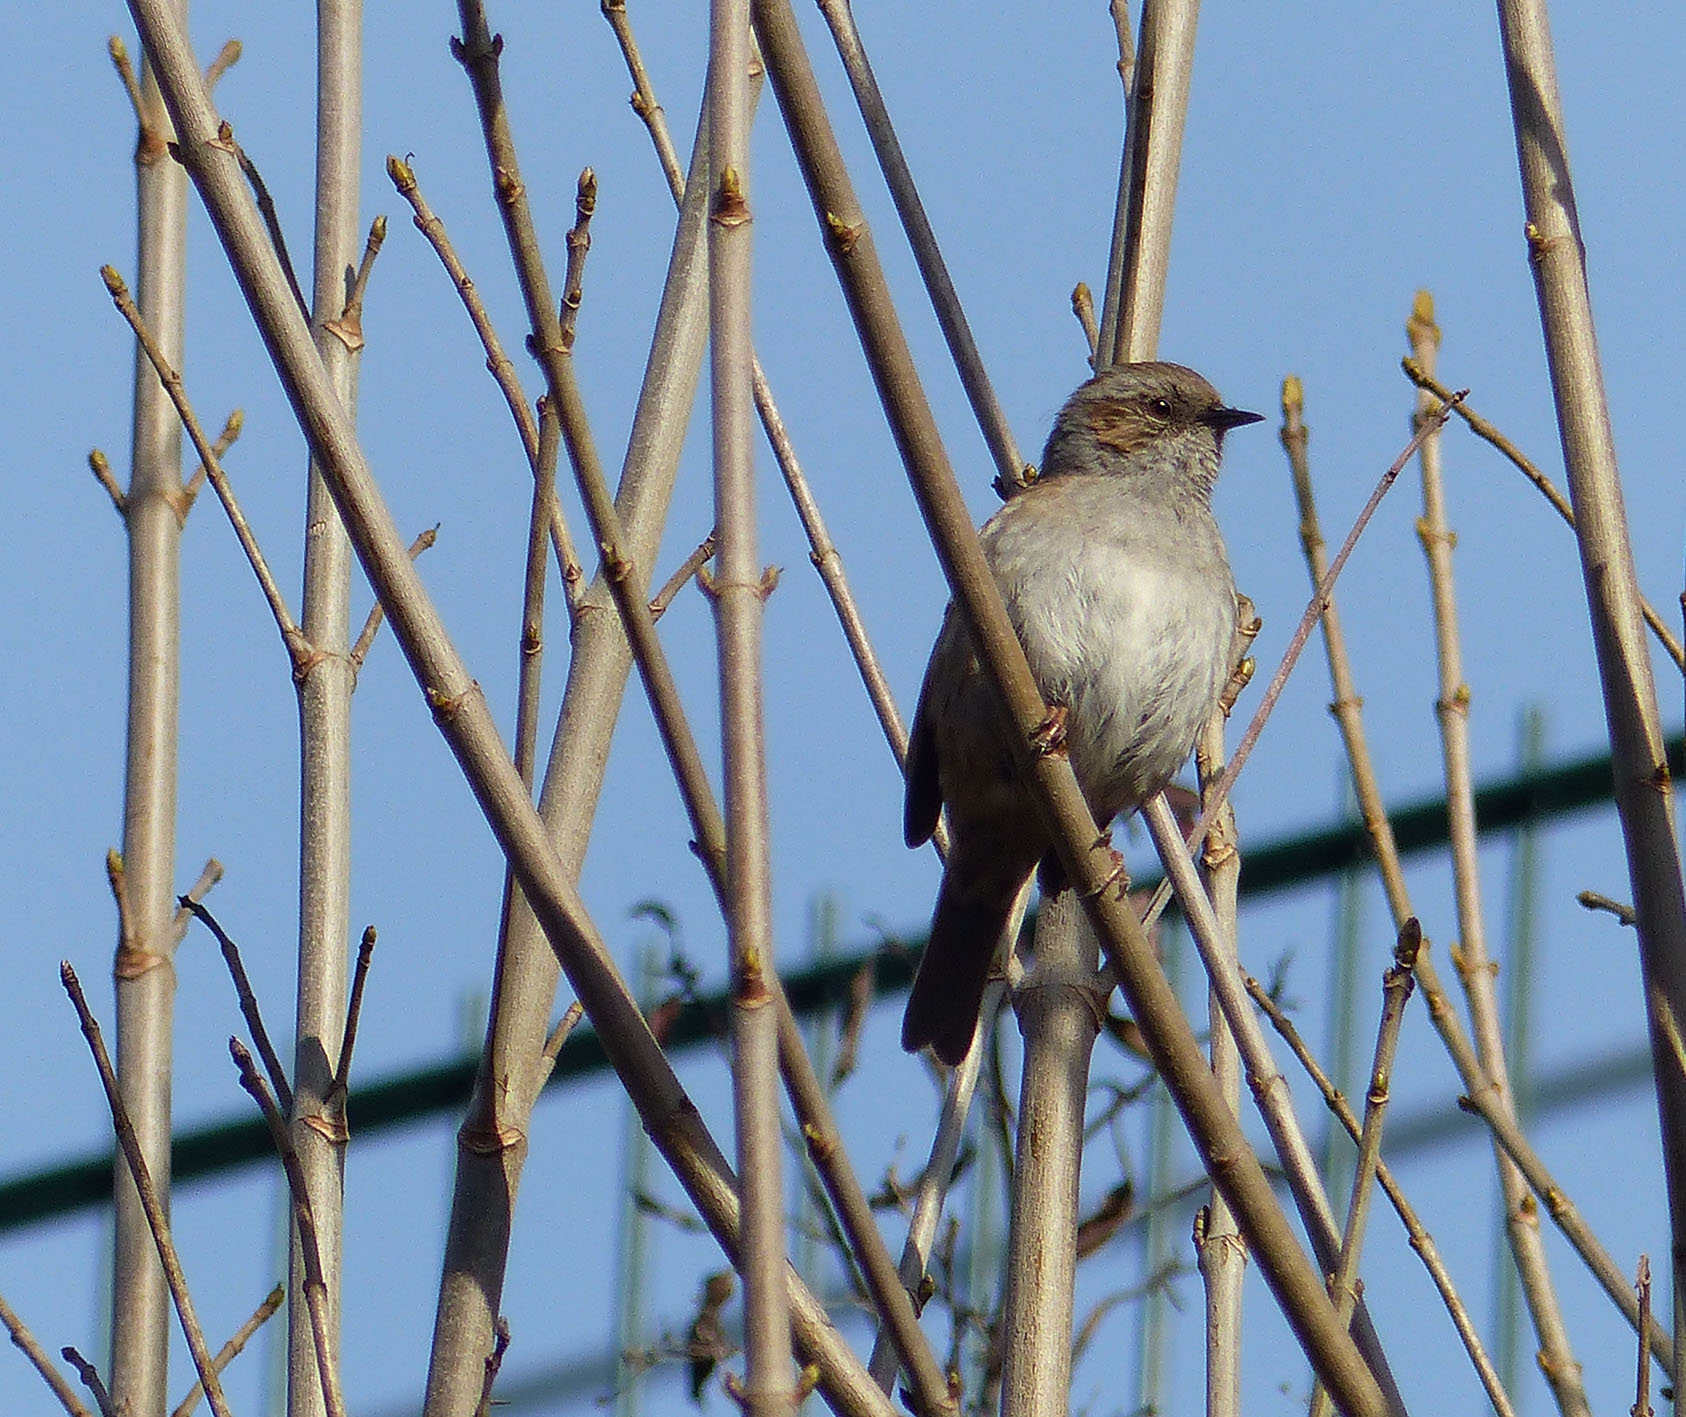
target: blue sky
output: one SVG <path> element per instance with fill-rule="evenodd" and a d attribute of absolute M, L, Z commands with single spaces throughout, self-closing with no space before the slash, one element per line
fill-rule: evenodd
<path fill-rule="evenodd" d="M 1410 391 L 1396 369 L 1413 291 L 1432 288 L 1445 332 L 1442 373 L 1551 472 L 1559 469 L 1493 14 L 1470 6 L 1260 8 L 1217 0 L 1203 14 L 1161 349 L 1272 421 L 1234 435 L 1217 501 L 1238 581 L 1264 616 L 1259 663 L 1272 667 L 1307 598 L 1284 462 L 1273 436 L 1281 376 L 1303 377 L 1325 531 L 1341 531 L 1406 438 Z M 73 958 L 107 1019 L 113 924 L 101 859 L 120 831 L 126 574 L 122 530 L 83 461 L 99 445 L 125 478 L 132 347 L 96 276 L 103 261 L 133 275 L 132 120 L 104 53 L 109 32 L 132 33 L 120 7 L 49 7 L 0 64 L 10 163 L 0 193 L 10 268 L 0 311 L 14 354 L 0 409 L 11 437 L 13 534 L 0 566 L 12 725 L 1 754 L 0 891 L 14 932 L 0 1034 L 0 1173 L 10 1175 L 101 1143 L 107 1123 L 55 966 Z M 1086 365 L 1067 297 L 1078 279 L 1101 285 L 1116 174 L 1121 109 L 1105 5 L 1062 10 L 860 4 L 859 24 L 1003 406 L 1028 456 Z M 511 721 L 527 489 L 519 447 L 452 290 L 382 174 L 386 153 L 408 154 L 513 349 L 522 330 L 466 82 L 447 52 L 454 7 L 370 7 L 363 212 L 393 217 L 368 297 L 359 423 L 401 527 L 442 526 L 423 575 L 503 724 Z M 1676 370 L 1682 365 L 1680 13 L 1657 4 L 1558 14 L 1559 79 L 1640 580 L 1670 620 L 1680 582 L 1682 507 Z M 357 1060 L 367 1078 L 452 1053 L 490 973 L 502 873 L 495 848 L 390 639 L 382 636 L 357 693 L 354 921 L 382 935 Z M 757 345 L 905 712 L 945 599 L 769 95 L 754 138 Z M 276 1032 L 287 1032 L 296 905 L 296 716 L 286 661 L 219 509 L 204 498 L 186 528 L 179 872 L 184 889 L 210 854 L 228 868 L 211 904 L 240 941 Z M 848 943 L 923 926 L 937 878 L 934 857 L 900 847 L 898 783 L 767 455 L 762 548 L 786 573 L 766 620 L 776 922 L 781 958 L 801 959 L 815 894 L 838 893 Z M 669 200 L 598 7 L 494 6 L 522 162 L 558 281 L 577 170 L 591 164 L 601 186 L 575 359 L 606 461 L 618 464 L 673 227 Z M 1554 756 L 1596 750 L 1604 734 L 1577 562 L 1565 528 L 1510 468 L 1455 429 L 1445 450 L 1477 773 L 1509 771 L 1522 707 L 1543 706 Z M 597 1083 L 546 1102 L 538 1115 L 506 1305 L 516 1334 L 511 1376 L 601 1351 L 621 1124 L 612 1089 Z M 447 1127 L 351 1151 L 347 1392 L 360 1411 L 419 1402 L 452 1155 Z M 1407 473 L 1356 553 L 1339 593 L 1383 783 L 1394 800 L 1432 793 L 1440 776 L 1426 579 L 1413 531 L 1421 496 Z M 247 431 L 227 464 L 247 512 L 296 607 L 303 501 L 303 447 L 201 212 L 191 222 L 187 384 L 205 422 L 244 407 Z M 1543 1068 L 1637 1046 L 1644 1029 L 1630 937 L 1572 904 L 1580 888 L 1627 893 L 1612 814 L 1553 830 L 1544 843 L 1538 1047 Z M 623 715 L 582 893 L 623 960 L 652 935 L 630 910 L 654 895 L 678 913 L 692 957 L 718 982 L 723 934 L 645 708 L 635 689 Z M 237 34 L 247 48 L 216 96 L 275 193 L 294 253 L 309 252 L 313 38 L 304 12 L 202 3 L 192 16 L 200 56 Z M 1667 1254 L 1653 1111 L 1637 1092 L 1544 1126 L 1540 1143 L 1621 1264 Z M 877 178 L 822 26 L 804 9 L 810 45 L 962 482 L 980 520 L 993 508 L 989 466 Z M 1336 813 L 1339 762 L 1317 650 L 1306 658 L 1236 795 L 1245 842 L 1312 827 Z M 272 1184 L 258 1176 L 181 1195 L 176 1214 L 208 1329 L 230 1329 L 278 1276 Z M 49 1344 L 99 1348 L 101 1226 L 85 1219 L 0 1241 L 0 1288 Z M 239 1109 L 224 1042 L 240 1022 L 210 941 L 193 934 L 178 959 L 177 1108 L 188 1123 Z M 866 1066 L 839 1103 L 866 1177 L 922 1151 L 929 1101 L 886 1004 L 870 1021 Z M 1472 1126 L 1469 1139 L 1403 1171 L 1480 1316 L 1489 1310 L 1491 1172 Z M 1367 1275 L 1383 1338 L 1427 1343 L 1435 1358 L 1408 1376 L 1420 1410 L 1479 1401 L 1412 1261 L 1382 1214 Z M 1318 1033 L 1329 896 L 1317 890 L 1246 913 L 1242 954 L 1257 972 L 1289 952 L 1304 1021 Z M 631 6 L 676 139 L 688 144 L 701 87 L 703 7 Z M 1595 1407 L 1630 1403 L 1631 1343 L 1569 1256 L 1552 1250 Z M 716 742 L 712 624 L 694 591 L 662 623 L 699 735 Z M 710 527 L 706 421 L 696 423 L 658 572 L 664 575 Z M 1246 1369 L 1261 1412 L 1304 1376 L 1256 1284 Z M 1456 1086 L 1420 1011 L 1412 1011 L 1396 1091 L 1400 1107 L 1448 1107 Z M 702 1242 L 663 1236 L 654 1308 L 681 1324 L 709 1254 Z M 1447 871 L 1426 862 L 1411 874 L 1427 933 L 1443 946 L 1454 936 Z M 719 1058 L 697 1056 L 684 1073 L 723 1139 L 731 1120 Z M 1505 851 L 1486 849 L 1488 933 L 1503 940 Z M 7 1409 L 40 1410 L 37 1380 L 17 1360 L 0 1366 Z M 1074 1396 L 1111 1411 L 1119 1370 L 1092 1357 Z M 1192 1404 L 1195 1325 L 1184 1319 L 1171 1400 Z M 249 1354 L 232 1387 L 240 1411 L 255 1411 L 263 1359 Z M 1366 960 L 1379 975 L 1390 933 L 1370 900 Z M 1090 1295 L 1133 1282 L 1136 1258 L 1124 1245 Z M 553 713 L 567 651 L 552 623 L 545 701 Z M 1665 722 L 1680 721 L 1680 682 L 1658 664 Z M 1126 1354 L 1132 1322 L 1116 1317 L 1108 1341 Z M 1547 1410 L 1532 1374 L 1523 1409 Z"/>

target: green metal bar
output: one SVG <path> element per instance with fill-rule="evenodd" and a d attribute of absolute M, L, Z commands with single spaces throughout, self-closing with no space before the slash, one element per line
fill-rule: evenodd
<path fill-rule="evenodd" d="M 1593 756 L 1485 785 L 1476 792 L 1477 825 L 1484 835 L 1598 806 L 1611 798 L 1612 770 L 1608 756 Z M 470 1093 L 477 1060 L 465 1057 L 376 1081 L 354 1089 L 347 1102 L 352 1135 L 362 1137 L 461 1110 Z M 1315 881 L 1369 861 L 1368 839 L 1361 825 L 1345 824 L 1251 848 L 1244 858 L 1240 889 L 1245 900 Z M 114 1154 L 105 1150 L 0 1182 L 0 1233 L 109 1203 Z M 912 937 L 796 973 L 783 980 L 791 1006 L 798 1018 L 843 1001 L 860 969 L 871 968 L 877 996 L 898 993 L 909 985 L 921 940 Z M 267 1129 L 261 1119 L 244 1117 L 177 1134 L 172 1148 L 175 1187 L 273 1157 Z M 1446 844 L 1445 800 L 1437 798 L 1407 804 L 1389 813 L 1401 853 L 1414 855 Z M 663 1042 L 674 1053 L 723 1037 L 728 1021 L 725 994 L 705 996 L 678 1013 Z M 603 1046 L 593 1031 L 583 1026 L 572 1034 L 558 1057 L 550 1088 L 607 1068 Z M 1670 769 L 1677 778 L 1686 770 L 1686 743 L 1678 734 L 1668 741 Z"/>

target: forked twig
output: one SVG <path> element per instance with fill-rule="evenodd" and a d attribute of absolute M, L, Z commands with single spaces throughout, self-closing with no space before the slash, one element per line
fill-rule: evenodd
<path fill-rule="evenodd" d="M 181 375 L 172 367 L 142 317 L 120 274 L 110 265 L 101 268 L 102 277 L 116 307 L 130 325 L 176 409 L 232 525 L 263 592 L 297 675 L 309 661 L 312 651 L 298 623 L 293 618 L 251 530 L 234 497 L 212 443 L 207 438 L 187 398 Z"/>
<path fill-rule="evenodd" d="M 810 544 L 812 561 L 831 600 L 872 706 L 900 770 L 905 766 L 907 732 L 849 584 L 840 553 L 833 542 L 759 360 L 752 357 L 752 385 L 757 412 Z M 661 113 L 641 59 L 622 0 L 604 0 L 603 11 L 614 27 L 636 86 L 635 109 L 642 102 L 652 113 Z M 686 185 L 675 165 L 670 172 L 670 188 L 676 203 L 683 203 Z M 933 839 L 940 855 L 947 856 L 946 827 L 940 823 Z M 650 128 L 661 158 L 661 143 L 654 125 Z"/>
<path fill-rule="evenodd" d="M 1382 500 L 1427 435 L 1444 424 L 1451 411 L 1468 392 L 1460 391 L 1422 422 L 1407 445 L 1382 476 L 1315 591 L 1287 648 L 1222 776 L 1210 793 L 1210 800 L 1185 838 L 1190 853 L 1198 849 L 1218 808 L 1226 801 L 1235 781 L 1262 732 L 1310 636 L 1331 602 L 1334 586 L 1361 535 Z M 1144 928 L 1156 922 L 1171 897 L 1169 877 L 1159 885 L 1143 919 Z"/>
<path fill-rule="evenodd" d="M 22 1351 L 71 1417 L 92 1417 L 63 1376 L 53 1364 L 28 1327 L 4 1299 L 0 1296 L 0 1324 L 4 1325 L 14 1345 Z"/>
<path fill-rule="evenodd" d="M 109 1391 L 95 1364 L 89 1360 L 74 1346 L 66 1346 L 61 1351 L 61 1355 L 76 1371 L 79 1378 L 93 1398 L 102 1417 L 120 1417 Z"/>
<path fill-rule="evenodd" d="M 539 467 L 539 426 L 513 365 L 503 347 L 477 289 L 460 260 L 440 218 L 432 210 L 422 195 L 411 163 L 389 155 L 385 168 L 397 192 L 412 207 L 414 224 L 430 244 L 450 278 L 486 352 L 487 367 L 504 396 L 535 478 Z M 548 512 L 551 539 L 571 609 L 577 607 L 578 598 L 583 592 L 583 570 L 560 504 L 552 494 Z"/>
<path fill-rule="evenodd" d="M 291 1113 L 293 1102 L 292 1091 L 284 1068 L 264 1026 L 259 1005 L 242 962 L 238 947 L 209 910 L 189 895 L 178 898 L 180 908 L 189 912 L 209 929 L 217 941 L 236 990 L 238 1002 L 271 1083 L 284 1111 Z"/>
<path fill-rule="evenodd" d="M 220 1374 L 243 1349 L 252 1336 L 280 1309 L 285 1297 L 285 1286 L 278 1284 L 268 1294 L 256 1309 L 213 1357 L 213 1365 Z M 172 1412 L 171 1417 L 189 1417 L 203 1395 L 203 1386 L 197 1380 L 184 1399 Z"/>
<path fill-rule="evenodd" d="M 168 1220 L 118 1086 L 118 1082 L 99 1027 L 87 1003 L 75 971 L 67 960 L 60 967 L 62 982 L 74 1006 L 105 1091 L 118 1144 L 124 1156 L 157 1248 L 160 1261 L 192 1358 L 216 1417 L 232 1417 L 198 1322 L 170 1230 Z"/>
<path fill-rule="evenodd" d="M 331 1336 L 327 1293 L 314 1214 L 303 1170 L 285 1120 L 248 1051 L 237 1038 L 229 1038 L 229 1052 L 239 1072 L 241 1085 L 257 1103 L 281 1159 L 291 1195 L 293 1214 L 304 1271 L 304 1288 L 327 1417 L 346 1417 Z"/>
<path fill-rule="evenodd" d="M 1415 1251 L 1424 1264 L 1448 1312 L 1498 1417 L 1515 1417 L 1510 1400 L 1432 1238 L 1384 1161 L 1378 1161 L 1375 1177 L 1397 1212 Z M 1244 983 L 1255 1004 L 1264 1012 L 1319 1090 L 1330 1111 L 1355 1143 L 1361 1137 L 1361 1126 L 1350 1106 L 1311 1052 L 1298 1031 L 1271 994 L 1258 980 L 1248 975 Z"/>
<path fill-rule="evenodd" d="M 1323 620 L 1323 636 L 1335 698 L 1335 712 L 1351 770 L 1353 787 L 1392 916 L 1399 925 L 1414 912 L 1398 848 L 1382 796 L 1363 726 L 1361 702 L 1337 614 L 1330 613 Z M 1637 1319 L 1627 1281 L 1515 1127 L 1492 1123 L 1493 1131 L 1600 1284 L 1633 1323 Z M 1322 546 L 1306 458 L 1306 432 L 1303 422 L 1303 393 L 1296 378 L 1284 382 L 1283 399 L 1285 418 L 1283 441 L 1293 469 L 1309 570 L 1321 582 Z M 1455 1064 L 1466 1058 L 1470 1069 L 1462 1076 L 1471 1099 L 1485 1097 L 1489 1086 L 1450 1003 L 1446 999 L 1428 950 L 1418 955 L 1416 970 L 1432 1019 Z M 1659 1346 L 1659 1361 L 1668 1362 Z"/>
<path fill-rule="evenodd" d="M 1379 1164 L 1383 1124 L 1390 1091 L 1391 1074 L 1406 1004 L 1414 986 L 1412 971 L 1423 941 L 1419 922 L 1413 916 L 1399 930 L 1392 963 L 1383 978 L 1383 1002 L 1355 1168 L 1338 1262 L 1330 1283 L 1338 1311 L 1349 1316 L 1357 1300 L 1356 1283 L 1374 1178 Z M 1331 1407 L 1327 1391 L 1320 1382 L 1315 1388 L 1311 1407 L 1312 1417 L 1327 1417 Z"/>
<path fill-rule="evenodd" d="M 1547 475 L 1490 421 L 1478 415 L 1465 404 L 1460 403 L 1455 410 L 1471 431 L 1505 456 L 1541 493 L 1552 507 L 1571 529 L 1575 529 L 1576 521 L 1572 506 Z M 1679 669 L 1686 673 L 1686 650 L 1648 599 L 1640 596 L 1641 614 L 1657 639 Z M 1414 358 L 1407 356 L 1400 362 L 1405 375 L 1416 387 L 1442 399 L 1448 397 L 1445 387 Z"/>

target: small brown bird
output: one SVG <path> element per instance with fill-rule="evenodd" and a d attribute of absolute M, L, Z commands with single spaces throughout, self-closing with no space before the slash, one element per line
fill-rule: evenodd
<path fill-rule="evenodd" d="M 1225 550 L 1210 504 L 1226 431 L 1262 417 L 1226 406 L 1206 379 L 1179 364 L 1140 363 L 1113 366 L 1078 388 L 1055 420 L 1038 479 L 996 513 L 981 531 L 983 547 L 1032 670 L 1089 806 L 1103 828 L 1162 789 L 1181 768 L 1228 678 L 1237 602 Z M 927 669 L 910 734 L 903 831 L 910 848 L 928 841 L 946 804 L 951 847 L 927 943 L 904 1015 L 902 1044 L 910 1052 L 929 1045 L 943 1063 L 957 1064 L 971 1045 L 991 962 L 1018 891 L 1046 857 L 1045 886 L 1061 879 L 1043 825 L 1015 766 L 1003 713 L 978 664 L 964 617 L 950 604 Z"/>

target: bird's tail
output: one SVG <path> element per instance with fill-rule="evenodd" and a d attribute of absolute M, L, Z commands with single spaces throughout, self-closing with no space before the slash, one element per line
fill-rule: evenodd
<path fill-rule="evenodd" d="M 944 1064 L 957 1066 L 971 1046 L 989 973 L 1001 938 L 1011 918 L 1020 883 L 1010 883 L 1004 894 L 998 889 L 963 898 L 951 887 L 951 874 L 945 872 L 924 954 L 917 970 L 903 1020 L 902 1047 L 912 1053 L 928 1045 Z"/>

